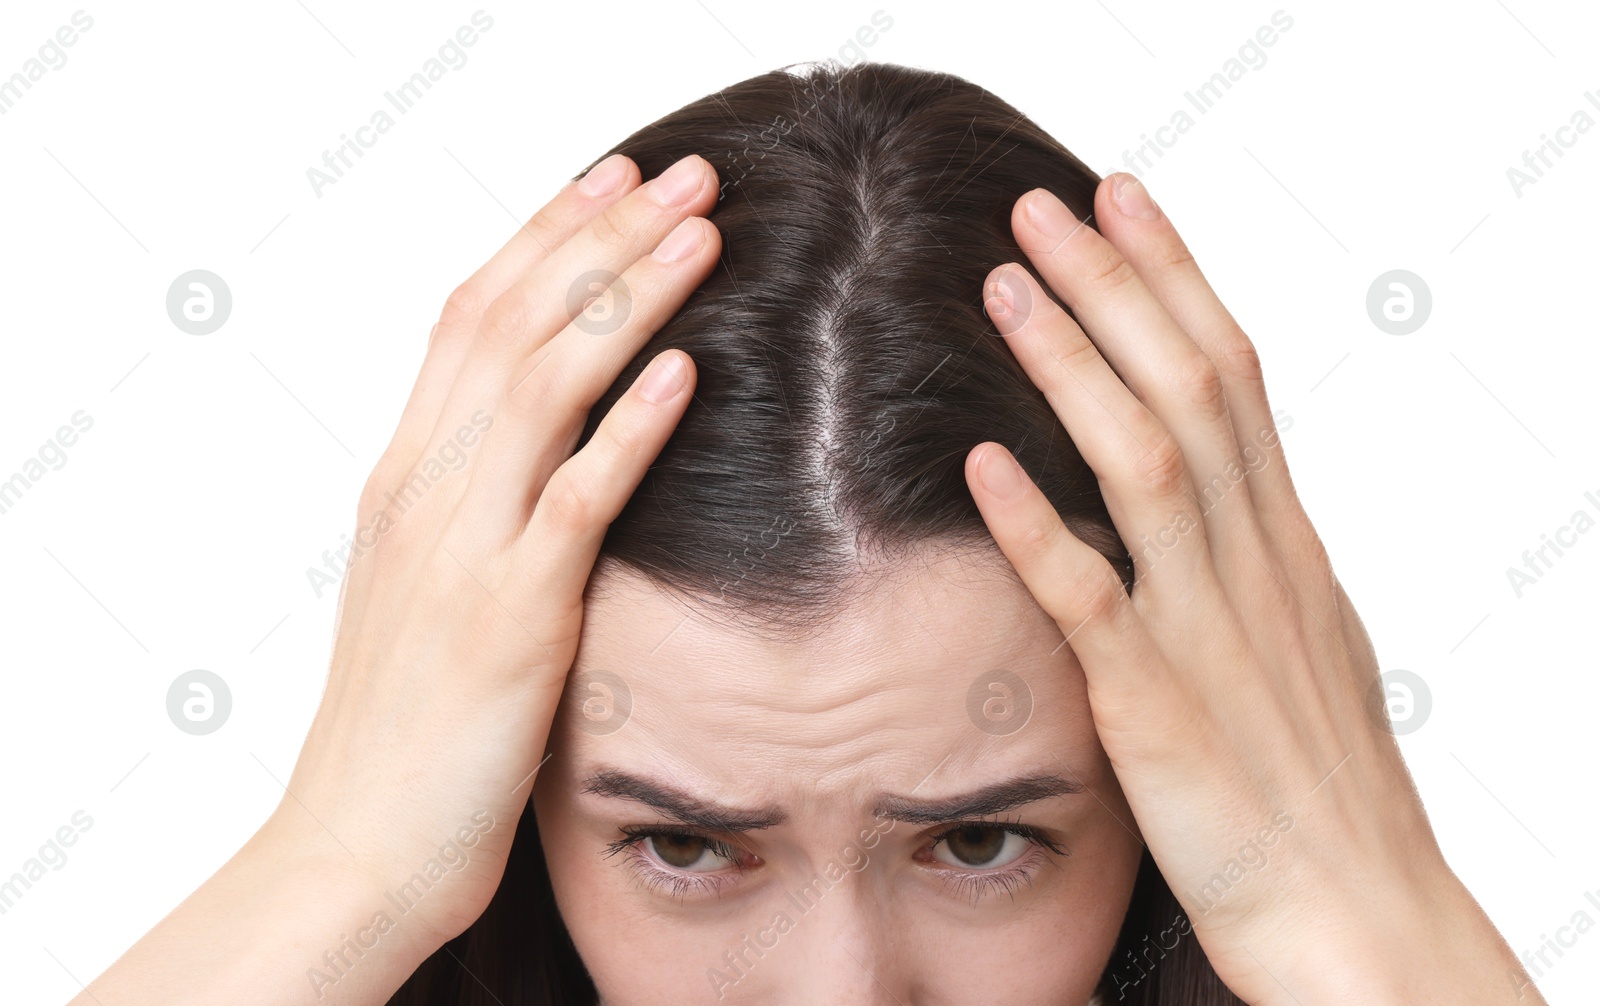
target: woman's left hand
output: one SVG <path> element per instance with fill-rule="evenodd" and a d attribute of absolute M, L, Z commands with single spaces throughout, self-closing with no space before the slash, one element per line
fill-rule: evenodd
<path fill-rule="evenodd" d="M 1069 315 L 1016 263 L 998 267 L 984 286 L 991 317 L 1098 477 L 1110 515 L 1136 562 L 1131 594 L 1103 555 L 1075 537 L 1006 450 L 990 441 L 967 457 L 967 481 L 995 539 L 1044 610 L 1057 622 L 1084 669 L 1096 727 L 1143 837 L 1222 981 L 1252 1004 L 1543 1002 L 1519 962 L 1443 858 L 1386 718 L 1374 708 L 1379 668 L 1373 647 L 1292 487 L 1255 349 L 1208 284 L 1174 228 L 1136 179 L 1119 173 L 1101 182 L 1095 200 L 1096 231 L 1043 188 L 1019 198 L 1011 219 L 1018 244 L 1073 315 Z"/>

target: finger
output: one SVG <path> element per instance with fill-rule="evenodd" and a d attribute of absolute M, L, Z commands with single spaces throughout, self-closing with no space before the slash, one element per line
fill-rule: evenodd
<path fill-rule="evenodd" d="M 553 471 L 565 461 L 588 418 L 588 412 L 653 335 L 675 313 L 715 266 L 722 246 L 717 228 L 701 217 L 684 219 L 651 254 L 635 262 L 617 280 L 633 300 L 629 315 L 618 331 L 598 336 L 574 321 L 538 349 L 514 376 L 496 413 L 498 427 L 484 445 L 467 491 L 472 522 L 482 521 L 483 530 L 502 535 L 525 526 L 530 508 Z"/>
<path fill-rule="evenodd" d="M 597 215 L 638 186 L 639 171 L 635 163 L 621 154 L 605 159 L 580 179 L 567 184 L 489 259 L 451 293 L 430 335 L 424 362 L 385 454 L 393 459 L 396 479 L 401 478 L 429 448 L 428 439 L 438 426 L 443 405 L 457 377 L 484 308 Z"/>
<path fill-rule="evenodd" d="M 1219 545 L 1250 522 L 1248 486 L 1242 477 L 1233 482 L 1227 475 L 1243 471 L 1218 369 L 1153 296 L 1120 252 L 1095 230 L 1082 224 L 1058 198 L 1042 188 L 1024 194 L 1013 209 L 1012 221 L 1017 240 L 1048 285 L 1064 299 L 1100 351 L 1126 383 L 1176 437 L 1209 531 Z M 1110 198 L 1103 184 L 1097 196 L 1097 206 Z"/>
<path fill-rule="evenodd" d="M 1128 389 L 1080 326 L 1052 300 L 1023 267 L 1011 262 L 991 272 L 986 288 L 986 305 L 994 322 L 1035 385 L 1041 389 L 1083 457 L 1097 476 L 1112 520 L 1134 560 L 1136 582 L 1147 585 L 1164 581 L 1170 589 L 1183 591 L 1198 578 L 1212 574 L 1207 536 L 1176 439 L 1155 414 Z M 1172 574 L 1151 580 L 1150 573 L 1158 563 Z"/>
<path fill-rule="evenodd" d="M 1076 537 L 1008 450 L 998 444 L 986 441 L 969 451 L 965 465 L 966 482 L 993 537 L 1036 601 L 1055 621 L 1083 667 L 1098 721 L 1106 705 L 1121 706 L 1127 696 L 1161 693 L 1168 686 L 1166 665 L 1116 572 L 1100 552 Z"/>
<path fill-rule="evenodd" d="M 590 440 L 555 471 L 540 495 L 527 526 L 516 545 L 516 568 L 526 588 L 551 601 L 579 604 L 607 528 L 618 515 L 665 444 L 691 399 L 696 376 L 692 358 L 676 348 L 657 355 L 602 419 Z"/>
<path fill-rule="evenodd" d="M 1293 488 L 1278 435 L 1279 429 L 1268 400 L 1260 358 L 1253 344 L 1212 288 L 1178 232 L 1139 180 L 1121 173 L 1111 176 L 1111 196 L 1097 213 L 1103 235 L 1127 258 L 1142 281 L 1170 315 L 1215 364 L 1220 374 L 1254 507 L 1268 533 L 1277 541 L 1293 540 L 1282 535 L 1299 532 L 1307 523 Z"/>
<path fill-rule="evenodd" d="M 688 217 L 710 211 L 717 197 L 717 175 L 707 160 L 690 154 L 594 217 L 573 236 L 509 287 L 487 307 L 471 340 L 469 354 L 443 408 L 439 430 L 455 429 L 465 417 L 482 408 L 490 408 L 502 398 L 510 376 L 531 354 L 589 308 L 597 288 L 604 291 L 634 262 L 651 252 L 674 227 Z M 621 326 L 630 303 L 601 303 L 611 312 L 592 327 L 597 341 Z"/>

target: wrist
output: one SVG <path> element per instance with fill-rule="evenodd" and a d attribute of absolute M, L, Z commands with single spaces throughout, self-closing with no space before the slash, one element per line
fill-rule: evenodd
<path fill-rule="evenodd" d="M 227 1002 L 287 1004 L 385 1001 L 435 948 L 416 926 L 373 928 L 383 898 L 366 868 L 349 856 L 340 864 L 315 844 L 289 842 L 281 824 L 269 821 L 227 862 L 96 979 L 74 1003 L 153 1002 L 182 1006 Z"/>
<path fill-rule="evenodd" d="M 1419 865 L 1404 878 L 1356 892 L 1342 884 L 1346 897 L 1339 906 L 1309 905 L 1299 924 L 1280 927 L 1281 938 L 1264 948 L 1258 962 L 1268 974 L 1269 995 L 1254 1001 L 1260 1006 L 1371 1004 L 1390 1006 L 1505 1004 L 1543 1006 L 1544 1002 L 1512 951 L 1481 907 L 1440 857 L 1437 864 Z"/>
<path fill-rule="evenodd" d="M 396 905 L 395 890 L 417 868 L 416 854 L 408 856 L 399 850 L 376 845 L 352 834 L 334 835 L 304 807 L 287 798 L 240 851 L 241 869 L 248 871 L 258 883 L 270 884 L 277 878 L 295 878 L 295 882 L 318 892 L 333 914 L 351 919 L 358 928 L 370 926 L 375 916 L 387 911 L 385 927 L 393 931 L 404 929 L 407 941 L 419 945 L 418 964 L 456 933 L 439 932 L 426 921 L 430 918 L 407 899 Z"/>
<path fill-rule="evenodd" d="M 325 841 L 309 840 L 275 813 L 229 865 L 244 911 L 256 912 L 263 937 L 282 931 L 281 919 L 293 917 L 299 936 L 281 964 L 297 978 L 299 987 L 314 992 L 318 1001 L 338 990 L 340 1002 L 355 994 L 391 993 L 429 956 L 447 941 L 416 912 L 405 917 L 390 900 L 386 879 L 394 874 L 387 861 L 340 848 L 335 839 L 324 835 Z"/>

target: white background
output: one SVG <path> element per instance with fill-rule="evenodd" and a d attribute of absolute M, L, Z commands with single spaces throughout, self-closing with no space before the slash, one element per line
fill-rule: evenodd
<path fill-rule="evenodd" d="M 3 696 L 0 876 L 9 876 L 79 809 L 94 820 L 60 867 L 0 916 L 0 999 L 63 1003 L 224 862 L 279 801 L 324 680 L 337 592 L 315 596 L 305 574 L 352 529 L 357 490 L 390 436 L 444 297 L 585 163 L 639 126 L 729 84 L 795 61 L 855 57 L 841 46 L 880 9 L 892 20 L 865 56 L 960 74 L 1017 106 L 1103 174 L 1154 130 L 1281 8 L 1294 26 L 1143 176 L 1261 351 L 1298 486 L 1384 663 L 1424 677 L 1432 715 L 1401 741 L 1447 857 L 1518 952 L 1535 950 L 1600 889 L 1595 776 L 1600 532 L 1588 533 L 1518 598 L 1505 572 L 1583 509 L 1600 519 L 1595 423 L 1598 127 L 1518 195 L 1506 171 L 1600 95 L 1600 12 L 1547 1 L 1135 4 L 1127 0 L 963 6 L 879 0 L 788 5 L 686 0 L 639 4 L 266 2 L 87 6 L 94 26 L 0 118 L 0 267 L 5 349 L 0 375 L 0 481 L 10 477 L 79 409 L 94 425 L 0 521 Z M 336 184 L 316 195 L 306 173 L 481 8 L 495 21 L 454 68 Z M 219 673 L 232 689 L 232 717 L 206 737 L 179 732 L 165 713 L 169 683 L 194 667 Z M 217 272 L 233 291 L 233 314 L 216 334 L 188 336 L 167 318 L 165 292 L 181 272 Z M 1379 332 L 1365 310 L 1368 285 L 1391 268 L 1416 272 L 1432 290 L 1432 316 L 1410 336 Z M 16 72 L 80 7 L 40 1 L 0 9 L 0 78 Z M 1552 1002 L 1589 1002 L 1600 983 L 1600 931 L 1580 936 L 1540 981 Z"/>

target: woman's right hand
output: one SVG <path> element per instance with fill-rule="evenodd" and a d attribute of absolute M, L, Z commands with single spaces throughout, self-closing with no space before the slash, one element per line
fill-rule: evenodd
<path fill-rule="evenodd" d="M 371 878 L 393 889 L 454 839 L 463 826 L 473 833 L 469 867 L 418 902 L 417 915 L 439 945 L 463 930 L 483 912 L 499 882 L 520 814 L 526 805 L 580 635 L 583 593 L 603 536 L 666 441 L 691 397 L 693 365 L 678 349 L 661 354 L 602 421 L 589 444 L 572 454 L 590 408 L 716 264 L 721 239 L 704 214 L 716 203 L 717 177 L 709 163 L 692 155 L 642 187 L 634 162 L 619 154 L 588 177 L 612 171 L 617 188 L 600 195 L 570 184 L 448 300 L 394 438 L 363 489 L 357 526 L 374 528 L 357 545 L 377 539 L 348 569 L 328 685 L 274 823 L 336 860 L 347 853 L 380 871 Z M 610 285 L 610 309 L 601 320 L 583 308 Z M 465 464 L 438 477 L 440 456 L 465 456 Z M 684 254 L 680 261 L 662 261 L 663 249 Z"/>
<path fill-rule="evenodd" d="M 671 434 L 692 396 L 694 365 L 679 349 L 660 354 L 601 421 L 590 442 L 573 454 L 591 407 L 714 267 L 720 253 L 720 234 L 705 217 L 716 204 L 719 182 L 710 163 L 692 154 L 645 185 L 634 162 L 618 154 L 563 190 L 449 298 L 394 436 L 365 485 L 358 507 L 357 555 L 346 572 L 327 687 L 279 807 L 240 853 L 89 987 L 101 1001 L 305 1001 L 308 972 L 348 936 L 381 943 L 337 983 L 340 1001 L 383 1002 L 426 957 L 483 913 L 499 883 L 579 641 L 584 590 L 604 535 Z M 390 898 L 420 872 L 426 880 L 430 859 L 447 868 L 442 880 Z M 611 311 L 603 321 L 584 309 L 610 286 Z M 364 931 L 384 911 L 399 932 Z M 222 967 L 246 946 L 253 962 Z M 587 183 L 608 176 L 615 185 L 597 192 Z"/>

